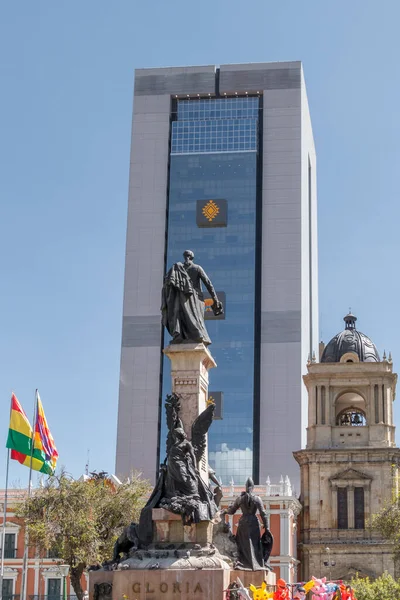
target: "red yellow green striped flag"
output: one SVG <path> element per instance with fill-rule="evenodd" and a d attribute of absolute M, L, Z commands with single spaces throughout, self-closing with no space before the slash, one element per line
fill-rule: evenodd
<path fill-rule="evenodd" d="M 6 447 L 11 450 L 11 459 L 16 460 L 29 468 L 32 460 L 32 469 L 47 474 L 52 474 L 54 469 L 51 463 L 47 461 L 44 453 L 41 449 L 34 447 L 32 452 L 33 431 L 28 419 L 17 398 L 13 392 L 11 399 L 11 407 L 10 422 Z"/>
<path fill-rule="evenodd" d="M 38 391 L 36 391 L 37 403 L 36 418 L 34 440 L 34 448 L 40 450 L 45 458 L 46 463 L 48 463 L 52 470 L 54 472 L 58 458 L 58 452 L 55 445 L 54 440 L 48 426 L 43 407 Z"/>

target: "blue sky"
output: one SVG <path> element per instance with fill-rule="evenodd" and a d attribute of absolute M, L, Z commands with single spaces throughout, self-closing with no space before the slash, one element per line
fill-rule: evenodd
<path fill-rule="evenodd" d="M 303 60 L 318 160 L 320 333 L 325 342 L 342 328 L 342 318 L 350 306 L 357 315 L 359 328 L 371 337 L 380 350 L 392 350 L 395 368 L 400 370 L 400 348 L 398 319 L 399 200 L 400 79 L 398 66 L 400 5 L 397 0 L 373 1 L 271 0 L 182 2 L 110 0 L 17 0 L 2 3 L 0 11 L 0 203 L 0 255 L 2 290 L 0 297 L 0 448 L 5 445 L 11 389 L 15 391 L 30 417 L 33 410 L 34 389 L 38 387 L 61 456 L 60 463 L 76 476 L 83 472 L 90 448 L 90 469 L 114 471 L 129 157 L 134 69 L 142 67 Z M 11 464 L 10 483 L 27 483 L 27 469 Z M 6 452 L 0 460 L 0 482 L 4 480 Z M 395 409 L 396 421 L 400 427 L 400 408 Z"/>

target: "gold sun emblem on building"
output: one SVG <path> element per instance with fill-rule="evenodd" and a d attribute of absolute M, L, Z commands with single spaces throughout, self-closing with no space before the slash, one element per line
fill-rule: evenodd
<path fill-rule="evenodd" d="M 209 222 L 213 221 L 218 214 L 220 210 L 218 206 L 213 200 L 209 200 L 205 205 L 202 210 L 203 215 L 204 215 Z"/>

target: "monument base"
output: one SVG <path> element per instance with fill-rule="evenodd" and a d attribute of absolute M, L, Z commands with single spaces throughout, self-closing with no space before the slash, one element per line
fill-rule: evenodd
<path fill-rule="evenodd" d="M 203 521 L 189 525 L 183 525 L 182 517 L 162 508 L 152 509 L 153 533 L 153 542 L 158 544 L 163 543 L 190 543 L 205 546 L 212 543 L 213 522 L 209 521 Z"/>
<path fill-rule="evenodd" d="M 184 525 L 181 516 L 162 508 L 152 509 L 153 535 L 152 543 L 145 548 L 132 548 L 127 558 L 118 564 L 118 570 L 168 569 L 179 570 L 202 569 L 217 569 L 230 570 L 232 563 L 231 558 L 222 554 L 213 543 L 213 533 L 214 523 L 210 521 L 203 521 L 189 525 Z"/>
<path fill-rule="evenodd" d="M 272 571 L 266 570 L 255 571 L 247 570 L 241 570 L 237 569 L 230 571 L 230 583 L 236 582 L 238 577 L 246 589 L 251 584 L 257 587 L 261 587 L 263 581 L 265 581 L 268 586 L 276 586 L 276 575 Z"/>
<path fill-rule="evenodd" d="M 228 588 L 230 581 L 229 571 L 219 569 L 203 570 L 159 570 L 111 571 L 107 572 L 101 571 L 92 571 L 89 575 L 89 596 L 90 600 L 141 600 L 186 600 L 190 599 L 199 600 L 224 600 L 224 591 Z"/>
<path fill-rule="evenodd" d="M 276 577 L 274 573 L 267 571 L 228 570 L 220 569 L 192 569 L 191 570 L 173 569 L 152 570 L 148 569 L 108 571 L 90 571 L 89 576 L 89 600 L 123 600 L 125 596 L 129 600 L 189 600 L 224 600 L 225 596 L 224 592 L 232 582 L 236 582 L 238 577 L 247 589 L 251 583 L 259 588 L 264 580 L 268 586 L 276 586 Z"/>

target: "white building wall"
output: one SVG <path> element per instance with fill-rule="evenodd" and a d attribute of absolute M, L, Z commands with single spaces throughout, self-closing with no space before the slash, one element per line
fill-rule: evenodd
<path fill-rule="evenodd" d="M 262 235 L 263 239 L 262 258 L 262 294 L 261 381 L 260 442 L 260 483 L 269 475 L 276 480 L 282 473 L 288 473 L 293 485 L 298 488 L 298 471 L 290 452 L 301 445 L 302 418 L 301 385 L 301 348 L 302 340 L 301 317 L 301 246 L 302 242 L 301 219 L 301 88 L 290 89 L 264 90 L 263 203 Z"/>
<path fill-rule="evenodd" d="M 301 128 L 302 132 L 301 141 L 301 162 L 302 226 L 302 282 L 301 295 L 302 317 L 302 341 L 301 360 L 302 376 L 307 372 L 307 359 L 315 353 L 316 360 L 319 361 L 319 316 L 318 293 L 318 246 L 317 223 L 317 171 L 316 156 L 309 108 L 303 70 L 301 70 Z M 308 395 L 305 385 L 301 385 L 302 403 L 302 428 L 301 449 L 306 447 L 306 429 L 308 421 Z M 310 334 L 310 341 L 307 341 L 306 331 Z"/>
<path fill-rule="evenodd" d="M 167 183 L 169 148 L 170 94 L 141 96 L 135 97 L 132 131 L 125 274 L 122 342 L 116 460 L 116 474 L 127 476 L 134 469 L 142 471 L 145 477 L 154 481 L 157 465 L 160 370 L 161 323 L 160 318 L 160 292 L 164 270 Z"/>
<path fill-rule="evenodd" d="M 307 419 L 307 395 L 301 377 L 305 370 L 309 353 L 317 352 L 318 334 L 316 206 L 315 154 L 304 80 L 300 63 L 295 63 L 299 71 L 299 88 L 264 90 L 263 196 L 262 298 L 261 383 L 260 440 L 260 483 L 269 474 L 275 479 L 283 472 L 288 473 L 295 488 L 299 490 L 299 470 L 290 452 L 305 446 Z M 312 191 L 310 204 L 308 190 L 308 156 L 312 164 Z M 310 293 L 314 296 L 310 310 Z M 310 270 L 313 283 L 310 287 Z M 313 322 L 312 333 L 310 327 L 311 318 Z"/>

